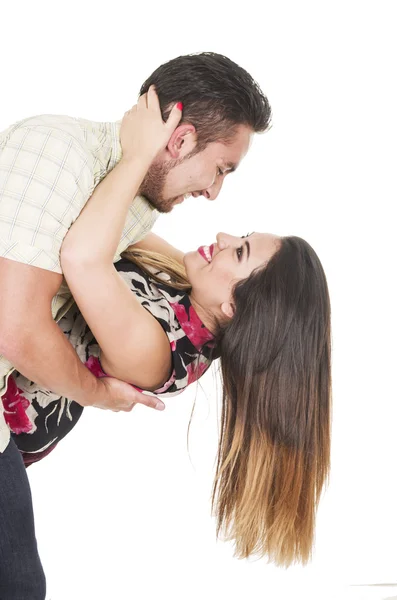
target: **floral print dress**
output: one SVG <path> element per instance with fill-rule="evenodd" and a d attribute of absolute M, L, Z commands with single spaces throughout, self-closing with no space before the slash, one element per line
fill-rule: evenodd
<path fill-rule="evenodd" d="M 160 274 L 165 284 L 156 282 L 134 264 L 125 258 L 114 265 L 143 307 L 149 311 L 160 324 L 169 339 L 172 361 L 172 370 L 169 380 L 152 394 L 163 397 L 175 396 L 204 374 L 210 365 L 215 346 L 214 337 L 201 321 L 193 307 L 187 294 L 170 287 L 168 275 Z M 12 436 L 22 454 L 26 466 L 48 454 L 56 445 L 75 426 L 83 411 L 83 407 L 72 400 L 61 396 L 42 388 L 15 371 L 9 378 L 6 394 L 2 398 L 4 409 L 4 415 Z M 73 305 L 66 315 L 60 320 L 58 324 L 73 346 L 82 362 L 98 377 L 106 376 L 101 367 L 99 346 L 76 305 Z"/>

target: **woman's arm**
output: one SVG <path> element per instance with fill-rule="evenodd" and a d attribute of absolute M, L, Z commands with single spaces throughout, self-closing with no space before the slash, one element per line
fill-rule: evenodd
<path fill-rule="evenodd" d="M 148 169 L 155 156 L 163 148 L 180 120 L 181 111 L 174 108 L 167 122 L 162 121 L 157 96 L 152 88 L 147 94 L 141 97 L 137 106 L 132 109 L 124 117 L 121 130 L 121 140 L 123 151 L 123 158 L 98 186 L 66 236 L 61 251 L 61 262 L 66 280 L 83 315 L 101 347 L 101 359 L 104 369 L 108 374 L 148 390 L 160 387 L 168 377 L 171 369 L 171 357 L 168 339 L 158 322 L 143 308 L 114 268 L 113 260 L 125 221 L 129 205 L 135 196 Z"/>
<path fill-rule="evenodd" d="M 170 244 L 162 238 L 155 234 L 151 232 L 140 241 L 130 246 L 129 249 L 139 248 L 145 250 L 151 251 L 170 257 L 174 259 L 179 263 L 183 264 L 183 258 L 185 253 Z"/>

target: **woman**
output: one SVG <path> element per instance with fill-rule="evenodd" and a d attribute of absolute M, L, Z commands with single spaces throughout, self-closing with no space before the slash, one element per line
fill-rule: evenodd
<path fill-rule="evenodd" d="M 217 469 L 213 492 L 213 504 L 218 520 L 217 534 L 223 528 L 229 539 L 235 539 L 237 556 L 264 555 L 282 565 L 309 560 L 313 537 L 315 513 L 321 490 L 329 470 L 330 422 L 330 310 L 326 280 L 319 260 L 309 245 L 299 238 L 253 233 L 244 240 L 220 233 L 215 244 L 184 256 L 186 279 L 177 264 L 172 268 L 157 257 L 132 249 L 114 269 L 112 259 L 128 206 L 151 162 L 169 135 L 170 127 L 163 123 L 155 92 L 151 89 L 124 118 L 121 133 L 123 159 L 98 187 L 66 237 L 61 256 L 64 274 L 83 316 L 69 314 L 71 332 L 80 317 L 80 329 L 88 324 L 93 336 L 84 340 L 82 357 L 96 374 L 113 376 L 145 389 L 161 394 L 178 391 L 202 374 L 213 358 L 221 357 L 223 388 L 223 405 Z M 189 356 L 189 350 L 178 348 L 178 340 L 189 337 L 191 362 L 180 360 Z M 160 275 L 157 282 L 153 269 Z"/>
<path fill-rule="evenodd" d="M 246 557 L 253 553 L 265 554 L 280 564 L 309 560 L 313 537 L 315 509 L 329 469 L 330 439 L 330 307 L 326 280 L 319 260 L 308 244 L 298 238 L 254 233 L 241 245 L 241 239 L 222 235 L 210 249 L 187 254 L 184 259 L 187 277 L 192 287 L 189 299 L 199 319 L 213 335 L 217 353 L 221 356 L 223 383 L 223 409 L 218 461 L 213 500 L 217 492 L 218 533 L 222 527 L 236 541 L 236 556 Z M 99 343 L 103 371 L 145 389 L 154 390 L 168 380 L 172 367 L 169 342 L 161 327 L 140 304 L 114 268 L 112 260 L 129 204 L 150 164 L 167 142 L 180 117 L 177 106 L 172 109 L 167 124 L 162 121 L 157 95 L 152 87 L 124 117 L 121 133 L 123 159 L 98 188 L 65 238 L 61 254 L 63 271 L 80 310 Z M 142 352 L 135 352 L 143 344 Z"/>

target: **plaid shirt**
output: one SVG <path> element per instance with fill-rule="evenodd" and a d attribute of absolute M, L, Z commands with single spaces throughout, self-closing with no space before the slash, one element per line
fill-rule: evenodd
<path fill-rule="evenodd" d="M 121 158 L 122 153 L 119 136 L 121 122 L 96 122 L 64 116 L 43 115 L 19 121 L 0 134 L 0 256 L 62 274 L 60 263 L 60 249 L 66 233 L 99 183 L 113 168 Z M 131 244 L 141 240 L 152 227 L 158 214 L 144 197 L 136 197 L 131 205 L 115 259 Z M 12 365 L 5 357 L 0 355 L 0 452 L 4 451 L 9 442 L 10 432 L 4 418 L 2 396 L 6 390 L 8 377 L 14 369 Z M 55 320 L 59 321 L 73 303 L 70 292 L 64 280 L 52 303 L 52 313 Z"/>

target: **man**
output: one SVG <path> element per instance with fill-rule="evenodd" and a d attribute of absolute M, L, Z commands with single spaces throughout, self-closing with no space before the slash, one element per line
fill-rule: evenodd
<path fill-rule="evenodd" d="M 85 406 L 92 405 L 119 410 L 130 410 L 136 401 L 156 408 L 157 399 L 140 394 L 129 385 L 112 378 L 96 379 L 83 364 L 56 324 L 73 302 L 63 278 L 58 253 L 68 229 L 77 217 L 95 188 L 122 157 L 119 137 L 120 123 L 98 123 L 66 117 L 44 115 L 23 120 L 0 134 L 0 280 L 2 284 L 0 307 L 0 397 L 5 393 L 7 378 L 14 368 L 42 386 Z M 129 245 L 140 242 L 143 248 L 148 241 L 164 253 L 172 253 L 176 250 L 153 234 L 148 234 L 159 212 L 168 212 L 190 195 L 214 200 L 219 193 L 226 175 L 234 171 L 247 151 L 253 132 L 264 132 L 269 125 L 271 111 L 267 99 L 249 74 L 229 59 L 218 54 L 204 53 L 179 57 L 159 67 L 141 87 L 141 95 L 154 83 L 165 120 L 175 102 L 183 102 L 183 116 L 167 146 L 151 166 L 131 207 L 115 261 Z M 0 400 L 0 453 L 4 451 L 9 441 L 9 430 Z"/>
<path fill-rule="evenodd" d="M 85 367 L 56 323 L 74 302 L 62 276 L 59 253 L 64 237 L 98 184 L 121 159 L 120 123 L 98 123 L 67 117 L 45 115 L 23 120 L 0 134 L 0 276 L 1 286 L 0 309 L 0 598 L 45 598 L 45 577 L 37 549 L 30 489 L 24 466 L 15 443 L 10 438 L 11 406 L 5 413 L 1 399 L 7 388 L 7 378 L 14 368 L 43 387 L 74 400 L 84 406 L 93 405 L 116 410 L 130 410 L 136 401 L 156 408 L 157 399 L 140 394 L 132 386 L 113 378 L 96 379 Z M 270 109 L 267 99 L 247 72 L 225 57 L 210 53 L 179 57 L 159 67 L 141 87 L 141 95 L 154 83 L 158 95 L 164 120 L 175 103 L 182 102 L 182 118 L 164 150 L 159 154 L 147 173 L 137 197 L 133 200 L 115 259 L 131 244 L 147 245 L 164 253 L 181 257 L 177 250 L 149 232 L 159 212 L 168 212 L 188 195 L 201 196 L 214 200 L 219 193 L 226 175 L 234 170 L 247 151 L 252 133 L 265 131 L 269 127 Z"/>

